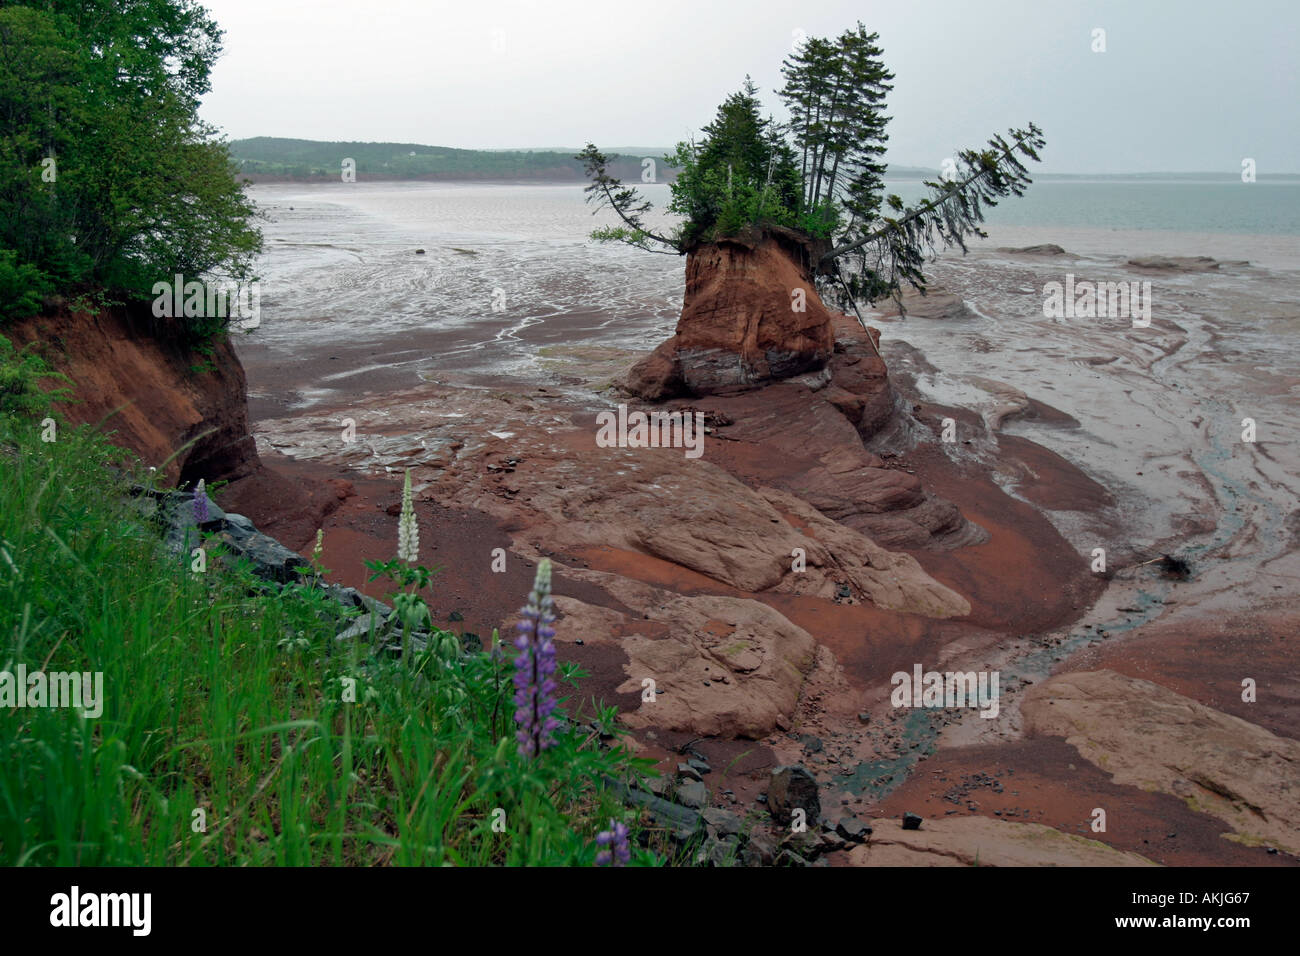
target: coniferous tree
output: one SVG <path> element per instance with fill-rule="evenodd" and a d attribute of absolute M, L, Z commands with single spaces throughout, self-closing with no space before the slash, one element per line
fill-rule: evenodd
<path fill-rule="evenodd" d="M 699 244 L 777 226 L 795 229 L 816 249 L 814 269 L 820 292 L 846 305 L 854 299 L 875 300 L 898 293 L 904 281 L 924 291 L 924 256 L 950 244 L 963 248 L 969 235 L 985 236 L 980 227 L 986 209 L 1008 195 L 1022 195 L 1030 180 L 1021 158 L 1036 160 L 1045 140 L 1035 124 L 992 137 L 985 149 L 962 149 L 954 159 L 955 174 L 944 181 L 926 181 L 931 196 L 909 208 L 895 195 L 885 196 L 883 156 L 887 145 L 885 102 L 895 76 L 885 68 L 877 37 L 860 23 L 835 39 L 810 38 L 781 66 L 785 84 L 778 92 L 791 118 L 785 126 L 762 118 L 756 88 L 747 76 L 743 89 L 726 98 L 699 142 L 681 143 L 665 161 L 680 170 L 667 209 L 683 218 L 668 234 L 651 232 L 643 219 L 652 207 L 637 191 L 607 174 L 607 159 L 592 143 L 580 154 L 589 175 L 588 200 L 617 214 L 624 224 L 594 231 L 594 239 L 623 241 L 651 251 L 685 253 Z"/>

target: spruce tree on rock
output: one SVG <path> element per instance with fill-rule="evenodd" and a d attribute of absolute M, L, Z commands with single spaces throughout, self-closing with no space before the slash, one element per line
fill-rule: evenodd
<path fill-rule="evenodd" d="M 959 150 L 946 179 L 926 182 L 929 197 L 909 207 L 896 195 L 885 195 L 886 99 L 895 76 L 885 68 L 877 36 L 859 23 L 835 39 L 810 38 L 782 64 L 785 84 L 778 92 L 791 118 L 785 126 L 763 117 L 757 89 L 748 77 L 740 90 L 726 98 L 698 142 L 682 143 L 664 160 L 679 171 L 666 209 L 681 218 L 673 228 L 656 231 L 646 224 L 651 205 L 639 192 L 607 174 L 608 157 L 590 143 L 579 155 L 589 175 L 588 201 L 614 212 L 623 225 L 600 228 L 591 235 L 600 241 L 622 241 L 650 251 L 685 254 L 704 244 L 789 229 L 811 249 L 811 269 L 820 294 L 844 305 L 898 295 L 904 282 L 924 291 L 923 263 L 926 255 L 953 244 L 965 250 L 967 237 L 985 235 L 980 226 L 986 209 L 1009 195 L 1021 196 L 1031 181 L 1022 160 L 1036 160 L 1045 140 L 1035 124 L 991 137 L 985 148 Z"/>

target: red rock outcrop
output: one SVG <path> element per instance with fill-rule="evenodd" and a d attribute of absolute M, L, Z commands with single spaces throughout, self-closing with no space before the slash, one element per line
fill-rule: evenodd
<path fill-rule="evenodd" d="M 1300 741 L 1275 734 L 1261 726 L 1204 705 L 1166 687 L 1109 670 L 1065 672 L 1029 689 L 1022 704 L 1025 730 L 1030 735 L 1059 736 L 1121 784 L 1167 793 L 1184 800 L 1190 808 L 1216 816 L 1235 831 L 1223 837 L 1249 846 L 1270 845 L 1300 857 L 1300 785 L 1295 770 L 1300 761 Z"/>
<path fill-rule="evenodd" d="M 154 319 L 146 305 L 101 310 L 98 314 L 64 308 L 10 325 L 2 331 L 17 347 L 35 341 L 48 362 L 72 380 L 77 402 L 61 405 L 62 412 L 72 423 L 98 425 L 119 445 L 136 452 L 145 464 L 159 468 L 169 481 L 236 479 L 259 471 L 260 463 L 249 428 L 244 371 L 229 341 L 216 342 L 210 355 L 196 353 L 187 347 L 172 320 Z"/>
<path fill-rule="evenodd" d="M 956 547 L 981 541 L 985 533 L 967 521 L 950 502 L 925 492 L 918 477 L 890 468 L 864 445 L 889 426 L 907 424 L 896 413 L 896 397 L 879 351 L 879 332 L 827 308 L 816 292 L 812 271 L 818 250 L 792 233 L 781 229 L 750 240 L 734 239 L 703 245 L 689 253 L 683 310 L 674 336 L 632 367 L 623 384 L 628 391 L 648 401 L 660 402 L 680 395 L 710 395 L 710 406 L 734 422 L 729 437 L 765 452 L 744 465 L 748 472 L 781 489 L 797 494 L 822 514 L 863 533 L 884 546 L 905 548 Z"/>
<path fill-rule="evenodd" d="M 831 356 L 834 343 L 831 313 L 817 295 L 810 266 L 813 251 L 793 234 L 775 230 L 749 240 L 736 238 L 703 245 L 688 253 L 683 309 L 674 336 L 631 369 L 625 387 L 645 400 L 656 401 L 682 394 L 699 395 L 766 383 L 823 368 Z"/>

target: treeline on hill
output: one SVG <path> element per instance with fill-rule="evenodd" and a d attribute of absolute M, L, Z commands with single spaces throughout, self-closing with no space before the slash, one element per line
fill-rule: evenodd
<path fill-rule="evenodd" d="M 241 174 L 252 181 L 287 180 L 341 180 L 344 160 L 352 160 L 357 179 L 492 180 L 508 179 L 543 180 L 582 180 L 585 176 L 583 162 L 568 152 L 546 151 L 499 151 L 460 149 L 409 143 L 330 142 L 273 137 L 259 137 L 230 141 L 230 152 Z M 642 181 L 644 156 L 610 155 L 610 169 L 620 176 Z M 673 176 L 661 159 L 662 150 L 647 155 L 654 160 L 655 181 L 669 181 Z"/>
<path fill-rule="evenodd" d="M 195 0 L 6 0 L 0 4 L 0 321 L 34 315 L 47 295 L 92 287 L 141 296 L 176 274 L 205 281 L 238 282 L 251 278 L 252 261 L 262 245 L 251 203 L 244 194 L 224 144 L 196 115 L 200 98 L 209 88 L 210 70 L 221 50 L 222 31 Z"/>

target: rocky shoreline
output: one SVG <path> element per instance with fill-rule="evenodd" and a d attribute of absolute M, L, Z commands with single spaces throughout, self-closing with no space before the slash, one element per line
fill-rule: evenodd
<path fill-rule="evenodd" d="M 243 457 L 218 500 L 288 546 L 276 560 L 285 569 L 322 527 L 331 582 L 373 600 L 363 561 L 391 559 L 402 471 L 411 468 L 422 530 L 422 563 L 439 567 L 432 604 L 438 625 L 476 639 L 510 624 L 541 556 L 554 562 L 560 655 L 586 670 L 583 695 L 618 707 L 639 748 L 664 774 L 658 792 L 631 795 L 666 831 L 691 830 L 712 862 L 854 865 L 1051 864 L 1295 865 L 1300 854 L 1294 780 L 1295 717 L 1286 704 L 1300 686 L 1288 640 L 1300 618 L 1284 594 L 1296 575 L 1295 529 L 1274 512 L 1293 499 L 1282 445 L 1260 446 L 1253 484 L 1225 477 L 1232 510 L 1211 495 L 1135 508 L 1131 490 L 1047 446 L 1076 447 L 1081 415 L 1055 406 L 1039 388 L 968 373 L 981 403 L 935 400 L 938 355 L 897 340 L 900 319 L 885 312 L 873 321 L 888 337 L 827 311 L 825 336 L 808 335 L 807 317 L 728 339 L 720 330 L 746 327 L 694 297 L 682 311 L 718 324 L 716 330 L 684 329 L 656 355 L 582 343 L 551 351 L 542 377 L 378 383 L 383 387 L 301 410 L 262 400 L 251 417 L 257 452 L 235 441 Z M 1203 314 L 1194 323 L 1175 301 L 1139 346 L 1094 334 L 1066 354 L 1170 402 L 1170 429 L 1198 403 L 1193 382 L 1227 372 L 1183 345 L 1226 341 L 1226 320 Z M 891 674 L 924 669 L 1001 672 L 1000 715 L 988 721 L 969 708 L 898 708 L 891 703 Z M 705 455 L 693 461 L 679 448 L 600 447 L 598 416 L 617 407 L 703 416 Z M 966 289 L 906 301 L 912 332 L 944 327 L 979 354 L 989 323 L 977 277 Z M 819 808 L 799 835 L 772 816 L 773 774 L 800 767 L 811 779 Z M 1204 540 L 1187 580 L 1169 580 L 1142 559 Z M 1064 251 L 1005 250 L 1011 274 L 1042 275 Z M 1095 573 L 1087 554 L 1092 540 L 1111 543 L 1111 571 Z M 1225 452 L 1183 459 L 1219 482 Z M 725 351 L 757 356 L 731 379 L 719 376 Z M 192 478 L 225 459 L 212 449 L 182 466 Z M 1241 699 L 1242 676 L 1260 680 L 1259 704 Z M 1052 361 L 1060 345 L 1036 352 L 1032 330 L 1018 350 Z M 330 366 L 296 365 L 292 375 L 310 382 Z M 974 275 L 963 261 L 946 277 L 954 289 Z M 1152 430 L 1165 424 L 1148 416 L 1116 424 Z M 249 373 L 265 395 L 267 368 L 253 361 Z M 1095 830 L 1096 809 L 1110 813 L 1109 829 Z M 785 311 L 750 309 L 780 323 Z M 1153 457 L 1151 471 L 1181 459 Z M 1268 536 L 1292 527 L 1290 544 Z M 1186 363 L 1185 378 L 1161 381 Z"/>
<path fill-rule="evenodd" d="M 1235 789 L 1229 760 L 1203 759 L 1182 775 L 1139 774 L 1143 787 L 1115 780 L 1079 754 L 1088 733 L 1043 718 L 1079 661 L 1113 662 L 1090 679 L 1115 688 L 1116 674 L 1132 673 L 1130 631 L 1197 589 L 1197 583 L 1156 586 L 1158 568 L 1123 577 L 1093 572 L 1080 545 L 1057 526 L 1061 514 L 1105 540 L 1124 541 L 1128 518 L 1111 491 L 1064 457 L 1008 431 L 1008 423 L 1027 420 L 1068 433 L 1079 423 L 1044 400 L 993 380 L 983 386 L 995 400 L 986 410 L 936 404 L 916 386 L 929 366 L 916 351 L 887 371 L 879 356 L 880 338 L 846 317 L 823 311 L 825 339 L 809 334 L 809 316 L 761 305 L 788 298 L 782 270 L 752 268 L 763 251 L 732 250 L 729 267 L 757 277 L 747 300 L 709 304 L 707 280 L 690 283 L 678 334 L 651 356 L 587 346 L 554 356 L 551 375 L 538 382 L 464 386 L 447 379 L 257 421 L 258 449 L 275 470 L 310 481 L 347 476 L 354 492 L 326 522 L 326 562 L 352 581 L 362 558 L 383 556 L 401 470 L 413 469 L 444 609 L 481 633 L 505 620 L 531 565 L 543 555 L 555 563 L 561 654 L 589 671 L 589 693 L 619 707 L 643 754 L 694 801 L 703 785 L 709 806 L 773 825 L 764 803 L 776 768 L 801 766 L 812 775 L 821 804 L 817 853 L 775 840 L 776 850 L 841 865 L 940 864 L 998 859 L 1026 864 L 1295 863 L 1285 763 L 1259 742 L 1266 772 L 1255 794 L 1218 805 L 1194 794 Z M 901 710 L 890 705 L 890 675 L 919 663 L 942 669 L 1002 671 L 1001 715 L 991 722 L 961 709 Z M 632 409 L 703 414 L 707 429 L 703 459 L 690 461 L 679 448 L 598 448 L 598 414 L 622 402 Z M 905 301 L 910 321 L 974 325 L 982 320 L 963 297 L 936 289 Z M 1154 738 L 1194 737 L 1221 717 L 1188 704 L 1180 728 L 1151 725 Z M 1245 800 L 1282 824 L 1229 841 Z M 875 828 L 872 844 L 834 846 L 839 819 Z M 1098 807 L 1127 807 L 1125 826 L 1093 830 Z M 690 758 L 726 770 L 716 781 L 690 777 Z M 1015 250 L 1011 259 L 1054 261 L 1058 253 Z M 506 573 L 489 571 L 495 547 L 511 555 Z M 920 832 L 900 829 L 907 812 L 926 818 Z M 357 441 L 340 440 L 342 419 L 355 420 Z M 1200 695 L 1200 705 L 1234 711 L 1232 702 Z M 1132 564 L 1143 556 L 1119 548 L 1113 566 Z M 641 698 L 645 678 L 656 680 L 654 704 Z M 792 569 L 796 548 L 806 556 L 803 571 Z M 949 421 L 961 438 L 942 440 Z"/>

